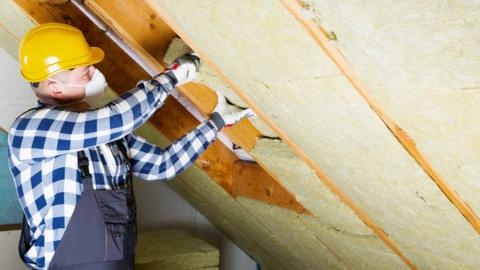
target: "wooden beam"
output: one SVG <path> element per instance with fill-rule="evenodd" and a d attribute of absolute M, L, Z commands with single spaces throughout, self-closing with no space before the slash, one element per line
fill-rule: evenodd
<path fill-rule="evenodd" d="M 14 0 L 36 23 L 57 22 L 71 24 L 82 30 L 90 45 L 100 47 L 106 52 L 104 60 L 96 65 L 105 75 L 112 89 L 120 95 L 129 90 L 141 79 L 148 79 L 149 75 L 99 29 L 70 2 L 60 3 L 51 3 L 38 0 L 34 1 L 26 0 Z M 201 168 L 214 180 L 228 192 L 232 195 L 232 185 L 235 162 L 239 160 L 232 151 L 220 142 L 216 140 L 194 163 Z M 198 125 L 199 121 L 184 108 L 178 101 L 169 97 L 163 106 L 151 117 L 150 122 L 169 139 L 176 140 Z M 211 90 L 207 90 L 202 86 L 190 84 L 192 88 L 184 91 L 194 94 L 197 99 L 204 102 L 201 109 L 211 113 L 215 104 L 211 102 L 212 94 L 215 95 Z M 156 44 L 146 47 L 150 50 L 161 50 L 152 55 L 143 50 L 147 54 L 143 56 L 160 63 L 152 56 L 162 57 L 169 43 L 169 38 L 175 36 L 168 33 L 168 29 L 157 26 L 148 29 L 162 29 L 165 33 L 163 42 L 153 35 L 153 40 L 157 40 Z M 289 209 L 295 210 L 302 209 L 302 213 L 312 215 L 309 211 L 300 206 L 292 194 L 278 184 L 278 190 L 283 189 L 284 194 L 290 194 L 292 200 L 298 204 Z M 125 1 L 127 7 L 131 7 L 133 12 L 139 7 L 129 6 L 130 2 Z M 104 4 L 110 4 L 105 6 L 117 10 L 107 0 Z M 159 71 L 163 70 L 163 64 L 158 64 Z M 139 32 L 137 27 L 129 30 Z M 152 15 L 147 17 L 151 20 L 155 20 Z M 139 43 L 136 48 L 144 48 Z M 209 102 L 204 101 L 209 97 Z M 135 26 L 134 21 L 130 23 Z M 128 16 L 133 18 L 138 16 Z"/>
<path fill-rule="evenodd" d="M 333 46 L 329 44 L 329 41 L 325 33 L 327 33 L 320 25 L 302 15 L 304 3 L 300 0 L 281 0 L 288 10 L 305 29 L 318 45 L 349 81 L 364 99 L 403 146 L 435 183 L 449 200 L 458 210 L 478 233 L 480 233 L 480 218 L 436 170 L 417 146 L 415 142 L 384 110 L 378 102 L 373 96 L 371 91 L 358 77 L 353 69 L 348 63 L 341 53 Z"/>
<path fill-rule="evenodd" d="M 261 201 L 274 205 L 294 210 L 299 213 L 303 213 L 308 211 L 300 204 L 281 186 L 278 183 L 271 175 L 265 172 L 262 167 L 255 163 L 244 161 L 236 161 L 234 168 L 235 172 L 233 178 L 232 194 L 235 196 L 242 196 Z"/>
<path fill-rule="evenodd" d="M 291 138 L 248 96 L 229 78 L 226 76 L 210 58 L 208 54 L 204 52 L 174 20 L 160 4 L 154 0 L 146 0 L 156 12 L 182 39 L 188 45 L 199 54 L 203 61 L 205 61 L 217 74 L 246 104 L 255 111 L 258 116 L 291 148 L 293 152 L 311 168 L 316 174 L 320 180 L 325 185 L 361 219 L 384 243 L 412 269 L 417 269 L 415 265 L 406 257 L 400 249 L 379 225 L 378 225 L 345 193 L 337 186 L 334 182 Z"/>

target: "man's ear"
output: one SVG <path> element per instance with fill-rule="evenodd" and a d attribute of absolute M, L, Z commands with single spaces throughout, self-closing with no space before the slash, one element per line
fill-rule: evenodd
<path fill-rule="evenodd" d="M 59 83 L 51 81 L 46 81 L 47 85 L 46 86 L 47 92 L 48 90 L 48 95 L 52 98 L 56 100 L 62 100 L 63 98 L 63 90 L 60 85 Z"/>

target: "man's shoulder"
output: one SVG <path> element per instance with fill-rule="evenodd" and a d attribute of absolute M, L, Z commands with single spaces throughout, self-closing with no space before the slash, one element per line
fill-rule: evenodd
<path fill-rule="evenodd" d="M 7 131 L 8 137 L 10 137 L 18 133 L 16 132 L 18 131 L 23 131 L 26 127 L 28 124 L 29 120 L 35 112 L 41 109 L 41 107 L 33 107 L 19 114 L 14 120 L 11 124 Z"/>
<path fill-rule="evenodd" d="M 20 118 L 24 118 L 30 114 L 36 111 L 41 109 L 43 107 L 36 106 L 38 107 L 33 107 L 28 109 L 17 115 L 16 120 Z"/>
<path fill-rule="evenodd" d="M 18 115 L 17 116 L 12 123 L 9 128 L 9 130 L 15 129 L 18 125 L 20 121 L 21 120 L 27 117 L 28 117 L 28 115 L 37 109 L 37 107 L 33 107 L 23 112 Z"/>

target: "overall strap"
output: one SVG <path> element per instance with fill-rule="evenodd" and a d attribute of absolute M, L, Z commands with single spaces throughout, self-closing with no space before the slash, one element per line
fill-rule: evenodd
<path fill-rule="evenodd" d="M 89 171 L 89 161 L 85 154 L 84 150 L 82 150 L 77 152 L 78 160 L 78 166 L 81 171 L 82 181 L 84 185 L 84 191 L 87 190 L 93 190 L 92 176 L 91 175 Z"/>
<path fill-rule="evenodd" d="M 122 139 L 118 140 L 117 139 L 116 143 L 119 149 L 122 153 L 120 156 L 124 164 L 127 166 L 129 175 L 128 176 L 128 187 L 131 192 L 133 192 L 132 173 L 132 169 L 130 159 L 128 155 L 128 152 L 126 148 L 123 143 L 124 140 Z"/>

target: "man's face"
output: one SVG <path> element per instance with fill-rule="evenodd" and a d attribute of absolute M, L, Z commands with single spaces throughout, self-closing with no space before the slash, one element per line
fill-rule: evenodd
<path fill-rule="evenodd" d="M 70 70 L 66 70 L 52 76 L 52 78 L 59 82 L 47 80 L 47 89 L 51 97 L 58 101 L 62 103 L 71 103 L 81 101 L 85 96 L 85 87 L 82 86 L 87 84 L 91 79 L 95 71 L 95 67 L 88 65 L 90 66 L 78 67 Z M 81 86 L 75 86 L 80 84 Z"/>

